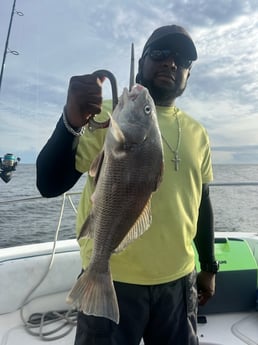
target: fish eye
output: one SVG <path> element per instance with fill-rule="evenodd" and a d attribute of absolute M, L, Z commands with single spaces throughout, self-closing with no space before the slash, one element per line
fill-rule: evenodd
<path fill-rule="evenodd" d="M 151 106 L 147 104 L 146 106 L 145 104 L 144 111 L 148 116 L 151 112 Z"/>

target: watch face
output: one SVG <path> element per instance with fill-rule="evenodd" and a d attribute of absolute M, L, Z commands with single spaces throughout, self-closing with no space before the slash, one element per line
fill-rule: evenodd
<path fill-rule="evenodd" d="M 212 273 L 217 273 L 219 269 L 219 265 L 218 261 L 217 261 L 213 263 L 213 269 Z"/>

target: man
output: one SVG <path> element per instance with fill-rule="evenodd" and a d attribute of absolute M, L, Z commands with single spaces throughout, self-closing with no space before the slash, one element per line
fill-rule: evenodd
<path fill-rule="evenodd" d="M 155 30 L 145 44 L 140 62 L 136 81 L 148 88 L 155 102 L 164 146 L 165 169 L 163 179 L 158 191 L 153 194 L 152 201 L 153 222 L 150 228 L 142 237 L 131 244 L 121 253 L 111 257 L 111 270 L 118 299 L 120 314 L 120 322 L 118 326 L 108 319 L 86 315 L 79 311 L 75 345 L 93 344 L 137 345 L 143 337 L 145 345 L 198 345 L 196 329 L 197 302 L 204 304 L 214 294 L 217 266 L 214 256 L 214 248 L 213 217 L 208 184 L 212 179 L 209 139 L 205 130 L 199 123 L 174 106 L 175 99 L 181 95 L 186 87 L 193 61 L 197 59 L 196 48 L 188 33 L 181 27 L 174 25 L 168 25 Z M 64 112 L 52 136 L 39 155 L 37 162 L 37 185 L 43 196 L 50 197 L 57 196 L 71 188 L 83 173 L 88 170 L 92 161 L 101 149 L 105 136 L 105 129 L 99 129 L 92 133 L 85 127 L 91 114 L 105 114 L 105 103 L 102 104 L 101 89 L 101 81 L 94 75 L 85 75 L 71 78 Z M 88 177 L 79 205 L 77 221 L 77 235 L 90 210 L 90 197 L 94 189 L 92 179 Z M 83 270 L 87 267 L 93 243 L 84 239 L 79 239 Z M 197 297 L 193 239 L 197 249 L 201 266 L 201 270 L 197 278 L 198 293 Z M 98 115 L 99 122 L 104 115 Z"/>

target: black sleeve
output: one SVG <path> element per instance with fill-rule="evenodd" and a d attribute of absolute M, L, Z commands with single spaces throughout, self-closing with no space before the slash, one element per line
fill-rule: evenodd
<path fill-rule="evenodd" d="M 63 123 L 62 117 L 60 118 L 52 135 L 37 157 L 36 166 L 36 181 L 37 187 L 42 196 L 47 197 L 54 197 L 62 194 L 71 188 L 78 180 L 82 174 L 75 169 L 75 156 L 79 138 L 68 132 Z"/>
<path fill-rule="evenodd" d="M 197 226 L 197 232 L 196 236 L 194 240 L 196 248 L 198 252 L 199 258 L 200 263 L 212 263 L 215 261 L 214 248 L 214 227 L 213 212 L 209 194 L 209 184 L 203 184 L 202 197 L 199 209 L 199 214 Z"/>

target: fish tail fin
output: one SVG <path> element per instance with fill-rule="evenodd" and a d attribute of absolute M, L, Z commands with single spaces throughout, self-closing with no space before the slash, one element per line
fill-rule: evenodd
<path fill-rule="evenodd" d="M 108 318 L 118 324 L 119 322 L 119 311 L 117 299 L 110 271 L 99 273 L 89 267 L 80 277 L 70 292 L 66 299 L 67 303 L 75 305 L 77 308 L 85 314 Z"/>

